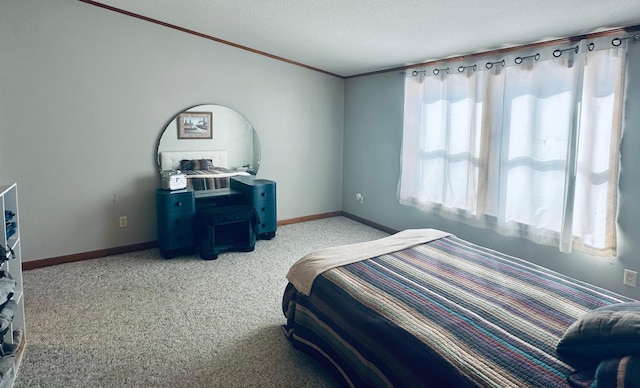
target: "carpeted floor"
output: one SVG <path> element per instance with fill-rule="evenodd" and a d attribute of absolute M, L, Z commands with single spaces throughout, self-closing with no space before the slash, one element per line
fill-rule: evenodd
<path fill-rule="evenodd" d="M 279 327 L 286 321 L 281 310 L 282 293 L 286 284 L 285 275 L 290 265 L 307 253 L 320 248 L 375 239 L 388 234 L 342 217 L 337 217 L 280 227 L 274 240 L 256 242 L 255 251 L 248 253 L 223 253 L 214 261 L 203 261 L 197 256 L 185 256 L 165 261 L 155 249 L 32 270 L 24 272 L 27 345 L 14 387 L 330 387 L 338 385 L 336 380 L 314 360 L 290 346 Z"/>

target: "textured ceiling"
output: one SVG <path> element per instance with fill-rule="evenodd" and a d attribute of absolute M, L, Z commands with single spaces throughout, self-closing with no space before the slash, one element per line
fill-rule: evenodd
<path fill-rule="evenodd" d="M 342 76 L 359 74 L 459 55 L 552 39 L 579 35 L 607 29 L 640 25 L 640 0 L 372 0 L 106 0 L 100 0 L 95 2 L 164 22 Z"/>

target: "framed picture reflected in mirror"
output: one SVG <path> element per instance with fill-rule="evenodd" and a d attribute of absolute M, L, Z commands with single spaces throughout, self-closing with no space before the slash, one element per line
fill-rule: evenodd
<path fill-rule="evenodd" d="M 178 126 L 178 139 L 213 139 L 212 116 L 212 112 L 187 112 L 179 114 L 177 122 Z"/>

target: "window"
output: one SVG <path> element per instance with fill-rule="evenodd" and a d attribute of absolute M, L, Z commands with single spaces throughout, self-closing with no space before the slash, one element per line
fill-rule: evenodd
<path fill-rule="evenodd" d="M 453 63 L 413 71 L 406 76 L 402 160 L 398 191 L 400 203 L 424 209 L 474 225 L 491 228 L 501 233 L 523 237 L 540 243 L 556 245 L 565 253 L 574 249 L 594 255 L 614 256 L 616 252 L 616 216 L 620 137 L 626 50 L 625 45 L 613 46 L 609 37 L 562 47 L 545 47 L 543 52 L 512 53 L 508 57 L 474 63 Z"/>

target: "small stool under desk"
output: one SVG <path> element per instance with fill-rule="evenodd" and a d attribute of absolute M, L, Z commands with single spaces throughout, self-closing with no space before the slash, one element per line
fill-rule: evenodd
<path fill-rule="evenodd" d="M 195 226 L 196 241 L 198 242 L 198 247 L 201 258 L 207 260 L 212 260 L 217 258 L 218 254 L 227 251 L 241 251 L 246 252 L 253 251 L 255 246 L 257 225 L 257 215 L 254 208 L 249 205 L 234 205 L 221 207 L 209 206 L 204 206 L 198 209 Z"/>

